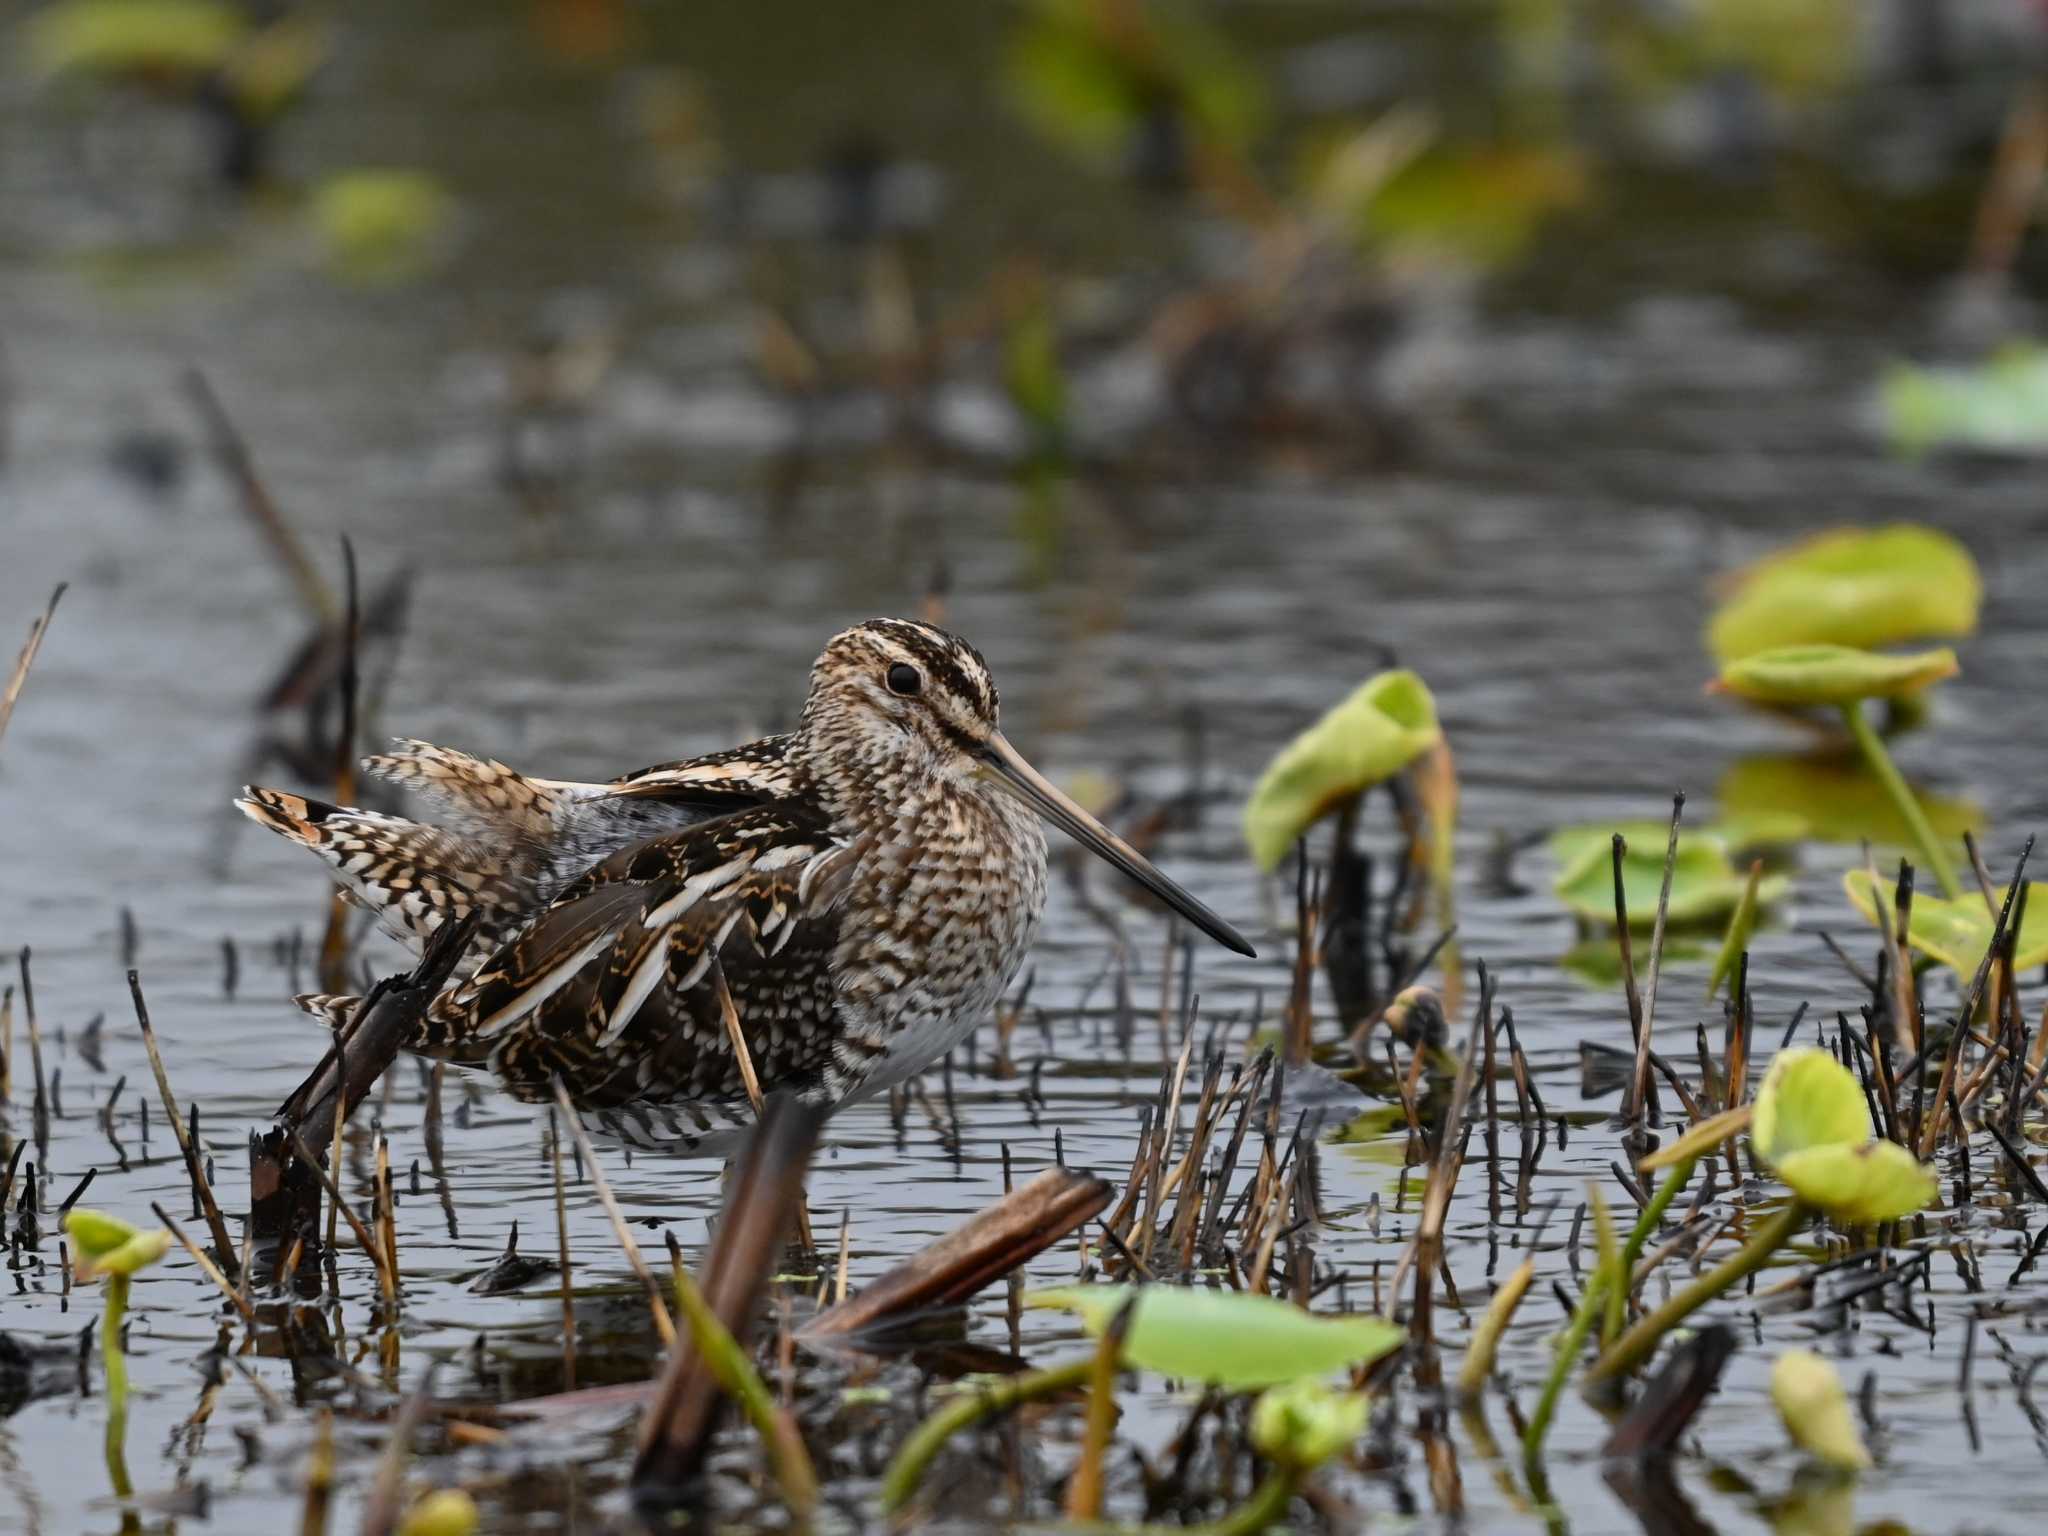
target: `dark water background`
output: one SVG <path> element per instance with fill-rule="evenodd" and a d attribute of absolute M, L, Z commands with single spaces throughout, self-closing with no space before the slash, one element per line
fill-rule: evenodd
<path fill-rule="evenodd" d="M 272 941 L 320 925 L 326 888 L 308 859 L 226 819 L 254 734 L 252 707 L 304 620 L 201 450 L 178 371 L 206 370 L 316 554 L 350 534 L 372 584 L 402 565 L 418 579 L 383 725 L 562 777 L 597 777 L 724 744 L 790 718 L 819 643 L 846 620 L 914 609 L 943 564 L 950 620 L 992 659 L 1010 736 L 1052 773 L 1105 772 L 1155 793 L 1179 787 L 1190 710 L 1227 800 L 1160 850 L 1163 865 L 1262 936 L 1262 961 L 1196 953 L 1205 1016 L 1242 1014 L 1285 995 L 1284 893 L 1252 875 L 1231 806 L 1275 746 L 1395 648 L 1435 687 L 1464 786 L 1459 902 L 1466 954 L 1488 960 L 1553 1111 L 1578 1110 L 1577 1042 L 1627 1039 L 1620 1000 L 1557 965 L 1576 938 L 1540 849 L 1517 859 L 1518 894 L 1487 876 L 1487 849 L 1570 821 L 1656 817 L 1681 785 L 1703 820 L 1731 763 L 1804 744 L 1700 695 L 1709 579 L 1806 527 L 1911 517 L 1959 532 L 1985 567 L 1985 621 L 1928 729 L 1901 747 L 1906 771 L 1983 807 L 1994 869 L 2043 823 L 2044 480 L 2021 461 L 1901 460 L 1869 427 L 1878 368 L 1954 338 L 1954 272 L 1974 186 L 2029 36 L 2025 9 L 1957 7 L 1954 72 L 1927 81 L 1899 49 L 1920 8 L 1873 5 L 1858 27 L 1854 84 L 1812 123 L 1763 111 L 1771 143 L 1722 142 L 1712 91 L 1652 109 L 1584 100 L 1605 155 L 1598 195 L 1489 286 L 1421 284 L 1400 302 L 1401 455 L 1365 469 L 1348 441 L 1222 444 L 1162 470 L 1070 486 L 1052 520 L 1001 466 L 881 441 L 879 405 L 850 389 L 809 419 L 756 378 L 748 301 L 778 284 L 841 319 L 858 304 L 858 254 L 824 236 L 765 234 L 673 189 L 638 123 L 671 68 L 701 83 L 734 184 L 794 198 L 837 137 L 858 126 L 938 178 L 944 211 L 918 257 L 934 292 L 962 292 L 1024 231 L 1075 270 L 1154 286 L 1203 267 L 1201 223 L 1183 206 L 1086 172 L 1035 139 L 988 85 L 1007 18 L 977 5 L 650 10 L 639 67 L 583 68 L 549 55 L 524 7 L 381 3 L 352 8 L 321 86 L 279 146 L 286 175 L 382 161 L 430 165 L 462 201 L 460 244 L 429 281 L 370 292 L 330 280 L 288 210 L 160 195 L 203 158 L 169 111 L 81 150 L 79 122 L 0 71 L 0 333 L 10 400 L 0 484 L 0 620 L 24 625 L 56 580 L 73 582 L 0 758 L 0 947 L 33 946 L 37 997 L 64 1101 L 44 1173 L 51 1202 L 97 1167 L 91 1202 L 140 1218 L 155 1197 L 183 1216 L 186 1183 L 160 1115 L 142 1147 L 134 1114 L 148 1071 L 121 979 L 119 910 L 135 914 L 141 972 L 178 1091 L 201 1102 L 224 1189 L 239 1192 L 242 1143 L 318 1055 Z M 1104 936 L 1059 892 L 1036 958 L 1043 1098 L 960 1067 L 961 1147 L 914 1107 L 900 1131 L 878 1104 L 842 1116 L 810 1189 L 822 1228 L 850 1210 L 855 1279 L 873 1275 L 999 1192 L 1002 1143 L 1027 1172 L 1050 1161 L 1057 1126 L 1070 1163 L 1120 1172 L 1161 1067 L 1149 1027 L 1126 1057 L 1105 1041 Z M 1830 1339 L 1850 1382 L 1880 1372 L 1880 1467 L 1860 1486 L 1858 1514 L 1922 1531 L 2019 1530 L 2039 1512 L 2047 1441 L 2020 1410 L 2005 1356 L 1980 1335 L 1972 1427 L 1956 1387 L 1957 1334 L 1974 1306 L 2021 1362 L 2039 1351 L 2039 1283 L 2005 1290 L 2025 1221 L 1990 1198 L 1968 1217 L 1973 1260 L 1932 1264 L 1936 1339 L 1878 1316 Z M 400 1174 L 404 1387 L 437 1355 L 523 1396 L 559 1385 L 552 1295 L 477 1298 L 466 1289 L 519 1220 L 529 1253 L 552 1242 L 551 1183 L 533 1113 L 465 1079 L 444 1155 L 452 1212 Z M 205 1481 L 214 1532 L 273 1531 L 296 1522 L 308 1421 L 266 1423 L 254 1391 L 232 1376 L 203 1432 L 175 1434 L 198 1399 L 213 1293 L 180 1254 L 138 1285 L 130 1462 L 144 1494 Z M 1403 88 L 1498 104 L 1488 11 L 1233 6 L 1229 32 L 1300 95 L 1334 78 L 1368 108 Z M 537 322 L 598 313 L 621 342 L 552 506 L 537 514 L 501 482 L 502 378 Z M 1797 1312 L 1766 1315 L 1701 1421 L 1678 1481 L 1712 1530 L 1764 1529 L 1793 1472 L 1764 1393 L 1770 1353 L 1811 1331 Z M 0 1532 L 115 1529 L 98 1456 L 103 1401 L 64 1394 L 0 1420 Z M 620 1432 L 466 1455 L 446 1471 L 482 1485 L 489 1530 L 595 1529 L 620 1507 Z M 1838 883 L 1855 851 L 1813 847 L 1751 968 L 1764 1036 L 1802 1000 L 1827 1014 L 1856 1000 L 1818 932 L 1866 943 Z M 1364 1286 L 1413 1230 L 1398 1145 L 1326 1150 L 1324 1258 Z M 1570 1393 L 1551 1442 L 1552 1475 L 1575 1532 L 1636 1529 L 1590 1457 L 1606 1427 Z M 625 1207 L 701 1244 L 715 1169 L 610 1158 Z M 50 1240 L 0 1280 L 0 1329 L 48 1340 L 81 1327 L 98 1299 L 63 1296 Z M 1472 1167 L 1452 1216 L 1450 1265 L 1473 1316 L 1526 1228 L 1490 1225 Z M 1535 1193 L 1572 1207 L 1618 1151 L 1598 1123 L 1545 1154 Z M 1415 1460 L 1344 1490 L 1387 1524 L 1443 1524 Z M 1502 1356 L 1526 1410 L 1560 1309 L 1539 1286 Z M 1460 1444 L 1471 1530 L 1526 1525 L 1475 1446 Z M 1689 1055 L 1705 966 L 1669 966 L 1659 1039 Z M 570 1198 L 581 1279 L 626 1276 L 594 1198 Z M 420 1085 L 404 1065 L 385 1121 L 401 1171 L 424 1157 Z M 626 1298 L 585 1311 L 624 1371 L 649 1345 L 640 1308 Z M 136 439 L 168 439 L 182 482 L 158 496 L 119 465 Z M 1158 920 L 1131 913 L 1140 1019 L 1157 996 Z M 1184 1410 L 1164 1395 L 1128 1397 L 1139 1444 L 1162 1443 Z M 362 1335 L 370 1268 L 345 1257 L 343 1324 Z M 263 1357 L 252 1367 L 287 1400 L 336 1391 Z M 833 1483 L 875 1463 L 858 1434 L 823 1459 Z M 1025 1353 L 1057 1356 L 1067 1325 L 1027 1313 Z M 92 1113 L 122 1074 L 121 1162 Z M 944 386 L 962 420 L 989 409 L 986 378 Z M 81 152 L 134 170 L 108 189 L 79 175 Z M 1005 1346 L 999 1299 L 978 1307 L 969 1336 Z M 80 1058 L 77 1032 L 105 1013 L 104 1067 Z M 367 1464 L 350 1462 L 339 1529 L 354 1522 Z M 242 957 L 237 995 L 222 995 L 222 938 Z M 1072 1273 L 1071 1247 L 1033 1266 L 1043 1283 Z"/>

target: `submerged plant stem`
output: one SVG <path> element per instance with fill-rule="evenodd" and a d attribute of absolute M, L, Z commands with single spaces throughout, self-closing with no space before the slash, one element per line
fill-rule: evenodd
<path fill-rule="evenodd" d="M 1898 771 L 1859 702 L 1852 702 L 1842 705 L 1843 718 L 1857 747 L 1905 822 L 1927 867 L 1933 872 L 1945 896 L 1955 900 L 1962 892 L 1954 867 L 1940 846 L 1940 842 L 1912 791 Z"/>
<path fill-rule="evenodd" d="M 882 1510 L 892 1513 L 903 1506 L 914 1493 L 930 1461 L 953 1434 L 993 1415 L 1082 1386 L 1088 1382 L 1095 1364 L 1093 1356 L 1007 1379 L 981 1391 L 964 1393 L 925 1419 L 905 1440 L 884 1475 L 879 1492 Z"/>
<path fill-rule="evenodd" d="M 1646 1362 L 1663 1336 L 1696 1310 L 1718 1297 L 1759 1267 L 1798 1230 L 1812 1212 L 1803 1202 L 1794 1199 L 1761 1224 L 1741 1250 L 1685 1288 L 1627 1330 L 1595 1363 L 1590 1379 L 1603 1380 L 1631 1372 Z"/>

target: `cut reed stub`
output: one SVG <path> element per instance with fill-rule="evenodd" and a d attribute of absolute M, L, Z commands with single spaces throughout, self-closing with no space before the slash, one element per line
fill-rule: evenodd
<path fill-rule="evenodd" d="M 819 1312 L 797 1332 L 807 1342 L 850 1338 L 960 1304 L 1057 1243 L 1107 1209 L 1114 1190 L 1106 1180 L 1076 1170 L 1055 1167 L 995 1202 L 855 1295 Z"/>
<path fill-rule="evenodd" d="M 716 1232 L 697 1277 L 706 1304 L 727 1333 L 744 1349 L 753 1331 L 760 1300 L 776 1268 L 802 1199 L 805 1175 L 827 1117 L 826 1107 L 783 1093 L 771 1095 L 736 1160 Z M 632 1482 L 636 1502 L 644 1508 L 668 1508 L 687 1498 L 700 1473 L 724 1396 L 715 1371 L 688 1334 L 680 1334 L 641 1425 Z"/>

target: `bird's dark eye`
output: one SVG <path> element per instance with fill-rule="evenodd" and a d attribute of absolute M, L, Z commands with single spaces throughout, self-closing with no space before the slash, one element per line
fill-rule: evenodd
<path fill-rule="evenodd" d="M 921 688 L 922 678 L 918 669 L 910 664 L 898 663 L 890 667 L 886 675 L 887 686 L 893 693 L 904 696 L 916 695 Z"/>

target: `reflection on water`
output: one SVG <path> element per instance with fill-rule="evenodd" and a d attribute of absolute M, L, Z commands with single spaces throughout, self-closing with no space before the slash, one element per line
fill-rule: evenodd
<path fill-rule="evenodd" d="M 60 577 L 75 583 L 0 755 L 0 947 L 29 946 L 56 1116 L 33 1161 L 43 1233 L 11 1249 L 0 1330 L 62 1352 L 97 1304 L 65 1287 L 50 1211 L 94 1167 L 93 1201 L 130 1215 L 191 1201 L 126 1005 L 131 962 L 225 1189 L 238 1190 L 245 1127 L 263 1124 L 321 1047 L 285 999 L 309 981 L 327 898 L 303 861 L 228 829 L 266 692 L 308 623 L 197 430 L 179 369 L 203 366 L 332 583 L 337 533 L 354 538 L 370 593 L 406 572 L 414 595 L 376 723 L 567 778 L 600 777 L 748 738 L 790 720 L 820 641 L 848 620 L 943 602 L 1004 680 L 1005 731 L 1057 777 L 1096 772 L 1157 797 L 1182 788 L 1192 720 L 1211 797 L 1156 853 L 1213 908 L 1260 922 L 1261 962 L 1198 952 L 1194 987 L 1234 1048 L 1286 992 L 1285 894 L 1249 873 L 1233 807 L 1266 754 L 1396 649 L 1435 689 L 1463 781 L 1462 948 L 1494 973 L 1552 1119 L 1469 1167 L 1451 1218 L 1452 1345 L 1522 1245 L 1561 1249 L 1572 1210 L 1617 1153 L 1578 1048 L 1628 1037 L 1618 997 L 1553 896 L 1544 828 L 1660 815 L 1679 785 L 1702 821 L 1797 778 L 1808 814 L 1866 826 L 1859 780 L 1788 750 L 1783 727 L 1700 699 L 1705 581 L 1797 528 L 1853 517 L 1936 520 L 1975 546 L 1990 582 L 1984 632 L 1900 764 L 1982 832 L 1994 870 L 2048 814 L 2036 773 L 2046 729 L 2025 699 L 2043 640 L 2039 477 L 2000 462 L 1903 464 L 1873 445 L 1854 415 L 1877 361 L 1920 340 L 1931 237 L 1900 211 L 1939 203 L 2002 93 L 1960 65 L 1911 133 L 1882 116 L 1908 84 L 1882 61 L 1856 82 L 1771 73 L 1756 101 L 1723 102 L 1727 71 L 1662 65 L 1602 121 L 1620 125 L 1578 212 L 1545 209 L 1517 275 L 1484 306 L 1462 285 L 1355 311 L 1382 413 L 1336 433 L 1298 404 L 1350 397 L 1352 354 L 1292 351 L 1263 311 L 1205 331 L 1176 398 L 1127 335 L 1178 261 L 1210 277 L 1235 236 L 1049 152 L 974 89 L 1005 45 L 1000 12 L 944 5 L 632 15 L 634 67 L 603 69 L 540 47 L 526 12 L 455 4 L 361 9 L 275 147 L 279 175 L 428 163 L 459 202 L 456 243 L 427 283 L 358 289 L 329 278 L 287 201 L 186 199 L 146 253 L 106 254 L 137 216 L 104 181 L 132 163 L 98 148 L 86 175 L 19 75 L 0 78 L 1 613 L 25 621 Z M 370 1265 L 345 1250 L 339 1309 L 261 1301 L 257 1348 L 220 1362 L 209 1284 L 177 1256 L 137 1284 L 130 1466 L 157 1525 L 180 1487 L 208 1487 L 211 1530 L 273 1530 L 295 1517 L 310 1440 L 306 1417 L 268 1411 L 411 1388 L 430 1358 L 477 1397 L 535 1396 L 560 1385 L 555 1303 L 539 1289 L 477 1294 L 516 1221 L 526 1254 L 553 1249 L 552 1176 L 533 1114 L 477 1076 L 450 1074 L 433 1117 L 427 1076 L 401 1064 L 375 1117 L 392 1140 L 406 1290 L 397 1334 L 377 1337 Z M 1101 928 L 1068 889 L 1055 896 L 1007 1076 L 986 1033 L 927 1096 L 843 1115 L 810 1187 L 821 1229 L 846 1211 L 857 1282 L 951 1225 L 1053 1156 L 1120 1175 L 1159 1073 L 1160 919 L 1120 907 L 1132 974 L 1117 999 Z M 1911 1312 L 1863 1312 L 1830 1339 L 1848 1379 L 1880 1373 L 1880 1467 L 1859 1489 L 1861 1513 L 1952 1529 L 1963 1469 L 1972 1521 L 2013 1523 L 2036 1505 L 2041 1442 L 2012 1407 L 2028 1351 L 1981 1336 L 1969 1426 L 1955 1397 L 1955 1334 L 2029 1263 L 2028 1221 L 1980 1165 L 1958 1257 L 1930 1264 Z M 1764 1306 L 1684 1458 L 1616 1499 L 1595 1459 L 1608 1426 L 1569 1393 L 1550 1444 L 1553 1487 L 1574 1531 L 1852 1529 L 1847 1492 L 1801 1485 L 1765 1405 L 1767 1359 L 1817 1318 Z M 1377 102 L 1459 55 L 1427 24 L 1231 12 L 1307 116 Z M 584 1527 L 615 1512 L 626 1429 L 611 1421 L 458 1457 L 497 1530 Z M 52 1533 L 119 1525 L 96 1471 L 69 1471 L 101 1419 L 51 1357 L 50 1392 L 0 1422 L 0 1527 Z M 1430 1452 L 1389 1433 L 1384 1464 L 1336 1480 L 1361 1508 L 1506 1529 L 1528 1520 L 1514 1457 L 1464 1420 Z M 961 320 L 1014 238 L 1044 245 L 1057 273 L 1155 273 L 1073 287 L 1063 458 L 1038 458 L 1003 370 L 1029 362 L 1027 308 Z M 1816 934 L 1867 944 L 1839 889 L 1855 848 L 1811 843 L 1750 971 L 1765 1034 L 1806 1001 L 1823 1018 L 1857 995 Z M 1320 1262 L 1357 1297 L 1385 1283 L 1412 1231 L 1421 1177 L 1377 1143 L 1325 1157 Z M 584 1380 L 644 1376 L 652 1340 L 602 1214 L 578 1185 L 569 1204 L 579 1287 Z M 1801 92 L 1822 91 L 1924 200 L 1849 185 L 1825 162 L 1767 193 L 1750 173 Z M 820 1444 L 860 1490 L 911 1414 L 917 1374 L 896 1363 L 855 1372 Z M 606 1155 L 628 1214 L 698 1250 L 718 1194 L 713 1167 Z M 973 338 L 942 379 L 879 384 L 844 363 L 905 326 L 924 338 L 956 321 Z M 1658 1025 L 1679 1060 L 1703 1018 L 1711 948 L 1673 951 Z M 1043 1358 L 1068 1327 L 988 1297 L 971 1314 L 968 1343 Z M 1513 1398 L 1531 1402 L 1562 1307 L 1539 1291 L 1502 1350 Z M 896 273 L 819 206 L 891 198 Z M 1131 1395 L 1128 1434 L 1156 1453 L 1186 1413 L 1160 1391 Z M 345 1527 L 382 1427 L 340 1418 Z M 351 1137 L 344 1186 L 367 1189 L 368 1127 Z M 1522 37 L 1500 55 L 1541 80 L 1544 53 Z M 1243 389 L 1271 368 L 1306 372 L 1270 398 Z M 1033 1265 L 1038 1284 L 1072 1274 L 1070 1250 Z M 881 143 L 889 175 L 831 144 Z"/>

